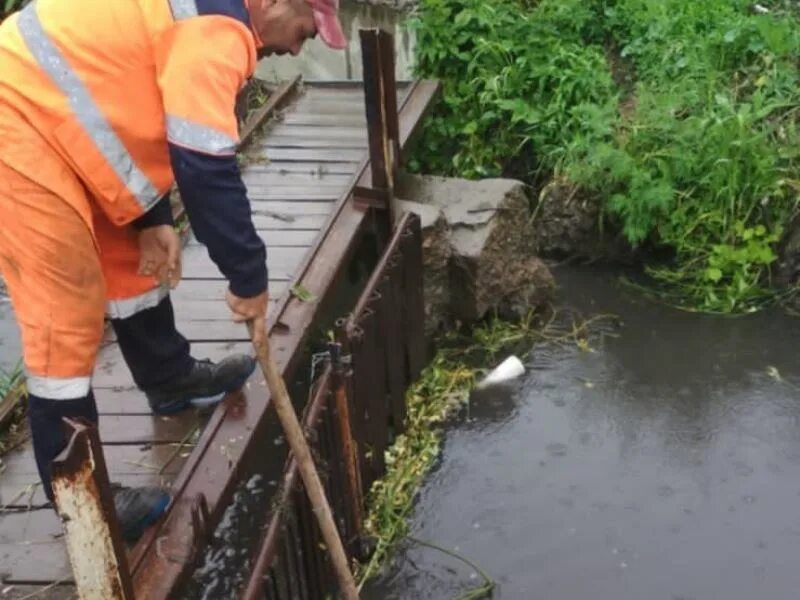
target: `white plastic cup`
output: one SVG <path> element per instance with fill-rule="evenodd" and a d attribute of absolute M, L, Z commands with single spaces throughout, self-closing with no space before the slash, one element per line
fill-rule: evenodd
<path fill-rule="evenodd" d="M 519 377 L 525 373 L 525 367 L 518 357 L 512 355 L 506 359 L 486 376 L 475 388 L 482 389 L 491 386 L 507 382 Z"/>

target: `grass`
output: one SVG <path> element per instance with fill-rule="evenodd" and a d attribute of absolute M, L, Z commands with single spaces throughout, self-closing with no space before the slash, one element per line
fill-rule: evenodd
<path fill-rule="evenodd" d="M 541 0 L 534 2 L 523 0 L 422 0 L 411 25 L 417 33 L 416 76 L 439 78 L 443 84 L 442 102 L 425 127 L 410 168 L 426 172 L 475 178 L 502 175 L 518 177 L 539 185 L 554 177 L 570 180 L 591 196 L 602 198 L 603 221 L 623 231 L 631 245 L 655 249 L 669 260 L 646 263 L 656 289 L 676 305 L 704 312 L 748 313 L 779 300 L 771 284 L 779 245 L 800 208 L 800 151 L 800 78 L 796 66 L 800 43 L 796 7 L 783 1 L 762 2 L 771 12 L 759 15 L 748 0 Z M 629 78 L 614 78 L 623 64 Z"/>
<path fill-rule="evenodd" d="M 24 374 L 22 361 L 20 358 L 16 365 L 12 369 L 8 370 L 0 368 L 0 397 L 4 397 L 21 384 L 24 378 Z"/>
<path fill-rule="evenodd" d="M 0 370 L 0 455 L 17 445 L 20 441 L 21 426 L 24 419 L 26 407 L 26 396 L 24 374 L 21 358 L 16 366 L 9 370 Z"/>
<path fill-rule="evenodd" d="M 572 345 L 582 350 L 589 350 L 588 340 L 591 327 L 595 322 L 612 318 L 606 314 L 584 321 L 563 319 L 555 312 L 544 323 L 540 315 L 530 313 L 526 318 L 514 323 L 493 318 L 478 326 L 467 335 L 453 333 L 441 340 L 435 357 L 407 393 L 407 423 L 405 431 L 386 452 L 387 475 L 374 483 L 368 497 L 369 512 L 365 522 L 365 530 L 377 543 L 368 563 L 358 565 L 356 571 L 360 589 L 389 558 L 402 540 L 407 539 L 409 525 L 408 520 L 417 493 L 425 477 L 439 456 L 443 424 L 468 402 L 470 391 L 484 371 L 483 365 L 493 365 L 510 352 L 525 357 L 537 342 Z M 454 556 L 471 565 L 484 579 L 484 583 L 460 596 L 460 600 L 481 598 L 491 593 L 494 585 L 490 577 L 462 556 Z M 426 541 L 423 545 L 437 547 Z"/>
<path fill-rule="evenodd" d="M 22 8 L 29 0 L 2 0 L 0 3 L 0 21 L 2 21 L 5 17 Z"/>

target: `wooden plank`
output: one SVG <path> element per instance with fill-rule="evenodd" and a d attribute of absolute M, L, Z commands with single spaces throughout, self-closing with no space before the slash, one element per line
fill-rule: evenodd
<path fill-rule="evenodd" d="M 365 104 L 363 99 L 350 101 L 340 101 L 316 99 L 317 100 L 301 100 L 297 106 L 297 111 L 321 115 L 342 116 L 353 118 L 365 115 Z"/>
<path fill-rule="evenodd" d="M 179 442 L 184 439 L 189 431 L 193 429 L 196 418 L 191 412 L 184 412 L 179 415 L 167 417 L 144 415 L 107 415 L 98 421 L 101 439 L 104 444 L 129 444 Z"/>
<path fill-rule="evenodd" d="M 63 534 L 60 520 L 53 509 L 43 509 L 27 512 L 16 512 L 0 513 L 0 544 L 14 544 L 19 542 L 38 543 L 44 543 L 59 539 Z"/>
<path fill-rule="evenodd" d="M 266 103 L 255 111 L 243 129 L 240 136 L 240 147 L 244 147 L 248 144 L 255 133 L 265 122 L 273 112 L 288 101 L 296 91 L 300 78 L 299 74 L 291 80 L 283 83 L 271 94 Z"/>
<path fill-rule="evenodd" d="M 187 458 L 175 454 L 177 444 L 146 444 L 104 444 L 103 451 L 108 470 L 112 473 L 112 480 L 119 475 L 132 475 L 153 478 L 159 474 L 172 475 L 177 474 Z M 32 448 L 26 447 L 25 451 L 14 453 L 7 463 L 7 467 L 3 477 L 27 477 L 34 476 L 38 482 L 38 473 Z M 101 428 L 103 422 L 113 419 L 113 415 L 100 416 Z M 135 417 L 127 415 L 119 418 L 127 420 Z M 150 416 L 138 416 L 134 418 L 145 418 L 154 419 Z M 188 446 L 181 453 L 188 452 L 192 448 Z"/>
<path fill-rule="evenodd" d="M 304 186 L 333 187 L 344 188 L 349 185 L 353 174 L 332 174 L 315 171 L 307 172 L 251 172 L 241 177 L 249 190 L 253 186 L 269 187 L 277 188 L 300 185 Z"/>
<path fill-rule="evenodd" d="M 251 200 L 274 201 L 290 201 L 296 203 L 300 203 L 306 201 L 335 201 L 342 193 L 344 186 L 329 187 L 309 186 L 304 186 L 298 185 L 290 187 L 258 186 L 254 185 L 248 187 L 248 195 Z"/>
<path fill-rule="evenodd" d="M 183 279 L 222 277 L 222 273 L 209 256 L 206 248 L 201 245 L 189 245 L 184 248 L 182 261 Z M 284 247 L 270 247 L 267 251 L 267 266 L 272 275 L 284 277 L 290 277 L 301 261 L 307 250 L 306 248 Z"/>
<path fill-rule="evenodd" d="M 273 147 L 268 145 L 265 149 L 265 153 L 267 158 L 273 161 L 297 161 L 308 162 L 310 161 L 322 163 L 329 162 L 337 163 L 346 162 L 359 163 L 365 154 L 362 150 L 351 148 L 337 150 L 310 148 L 287 148 Z"/>
<path fill-rule="evenodd" d="M 260 204 L 254 202 L 252 210 L 252 219 L 256 229 L 262 231 L 268 231 L 285 229 L 308 230 L 318 231 L 325 223 L 327 219 L 327 213 L 313 214 L 293 215 L 282 210 L 278 211 L 274 210 L 261 208 Z"/>
<path fill-rule="evenodd" d="M 322 215 L 326 216 L 331 214 L 335 208 L 335 202 L 327 201 L 312 201 L 298 202 L 290 200 L 263 200 L 251 199 L 251 210 L 256 211 L 256 214 L 267 216 L 273 216 L 288 224 L 293 222 L 290 217 L 297 217 L 318 215 Z M 275 229 L 285 229 L 283 227 Z"/>
<path fill-rule="evenodd" d="M 23 584 L 32 585 L 45 585 L 55 582 L 69 583 L 73 581 L 71 568 L 63 540 L 51 540 L 28 544 L 22 542 L 15 544 L 0 544 L 0 570 L 3 586 Z M 48 598 L 53 596 L 46 594 L 38 597 Z"/>
<path fill-rule="evenodd" d="M 243 171 L 244 176 L 248 176 L 265 173 L 274 174 L 308 174 L 315 177 L 328 174 L 336 174 L 352 176 L 356 171 L 358 165 L 352 162 L 345 162 L 329 161 L 325 162 L 315 161 L 291 161 L 287 162 L 278 160 L 274 160 L 263 163 L 254 163 L 246 167 Z"/>
<path fill-rule="evenodd" d="M 0 478 L 0 507 L 6 507 L 5 512 L 15 512 L 21 510 L 32 510 L 48 506 L 48 501 L 40 484 L 38 474 L 14 474 Z M 111 471 L 111 478 L 113 482 L 132 487 L 149 486 L 155 485 L 168 488 L 178 473 L 166 473 L 160 476 L 156 473 L 115 473 Z M 174 446 L 163 445 L 164 448 L 174 448 Z M 0 560 L 0 573 L 2 573 L 2 564 Z"/>
<path fill-rule="evenodd" d="M 247 341 L 250 339 L 246 328 L 244 324 L 234 322 L 230 318 L 222 320 L 208 320 L 188 319 L 178 320 L 176 324 L 178 329 L 185 337 L 193 342 L 236 341 Z"/>
<path fill-rule="evenodd" d="M 268 153 L 277 148 L 338 149 L 361 149 L 367 147 L 367 140 L 360 138 L 332 138 L 300 139 L 290 136 L 283 136 L 271 135 L 264 138 L 261 147 L 266 148 Z"/>
<path fill-rule="evenodd" d="M 268 253 L 272 248 L 281 247 L 309 247 L 317 237 L 319 231 L 312 229 L 283 230 L 277 229 L 275 230 L 259 230 L 259 235 L 264 242 L 268 245 Z M 187 246 L 203 246 L 193 235 L 188 237 Z M 317 214 L 328 214 L 332 208 L 331 204 L 326 212 L 321 212 Z M 311 209 L 320 210 L 316 205 Z"/>
<path fill-rule="evenodd" d="M 3 597 L 3 600 L 30 600 L 34 598 L 45 598 L 48 600 L 75 600 L 77 597 L 76 587 L 71 583 L 65 583 L 52 586 L 17 584 L 12 586 Z"/>
<path fill-rule="evenodd" d="M 358 81 L 352 81 L 351 85 L 343 86 L 325 86 L 318 84 L 306 84 L 303 89 L 303 93 L 298 96 L 298 100 L 303 99 L 363 99 L 363 84 Z"/>
<path fill-rule="evenodd" d="M 269 130 L 269 138 L 278 137 L 294 138 L 300 140 L 337 139 L 350 139 L 364 141 L 365 144 L 367 139 L 366 122 L 363 118 L 358 126 L 330 126 L 326 127 L 312 126 L 306 126 L 294 124 L 287 124 L 282 122 L 275 125 Z"/>
<path fill-rule="evenodd" d="M 218 279 L 214 280 L 183 280 L 176 289 L 171 291 L 173 302 L 176 306 L 180 306 L 183 301 L 215 301 L 224 303 L 225 295 L 229 283 L 223 279 Z M 269 283 L 269 292 L 270 296 L 277 299 L 288 287 L 288 281 L 279 281 L 271 280 Z M 176 315 L 176 319 L 181 317 Z"/>
<path fill-rule="evenodd" d="M 179 302 L 175 302 L 177 320 L 215 321 L 222 320 L 231 320 L 232 313 L 224 300 L 224 296 L 213 300 L 202 299 L 182 298 Z M 269 306 L 268 310 L 274 310 L 278 302 L 277 298 L 272 297 L 269 302 Z M 178 310 L 183 314 L 177 315 Z"/>
<path fill-rule="evenodd" d="M 288 125 L 298 125 L 323 127 L 332 126 L 358 127 L 365 128 L 366 122 L 364 115 L 339 115 L 321 114 L 305 112 L 292 112 L 285 115 L 279 122 Z"/>

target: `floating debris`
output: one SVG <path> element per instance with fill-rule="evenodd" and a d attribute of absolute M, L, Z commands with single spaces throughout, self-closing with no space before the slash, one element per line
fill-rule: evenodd
<path fill-rule="evenodd" d="M 507 358 L 484 378 L 476 387 L 476 389 L 484 389 L 487 387 L 507 382 L 517 378 L 525 373 L 525 367 L 517 356 L 512 355 Z"/>

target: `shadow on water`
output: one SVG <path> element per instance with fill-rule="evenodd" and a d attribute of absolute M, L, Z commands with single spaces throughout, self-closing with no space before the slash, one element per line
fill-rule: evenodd
<path fill-rule="evenodd" d="M 495 599 L 711 599 L 796 598 L 800 577 L 795 560 L 800 552 L 800 425 L 800 371 L 795 350 L 800 321 L 776 311 L 740 318 L 723 318 L 684 313 L 641 299 L 620 286 L 613 271 L 569 268 L 555 273 L 562 285 L 561 304 L 588 316 L 610 312 L 623 317 L 619 331 L 591 337 L 591 352 L 551 344 L 534 347 L 525 380 L 505 392 L 472 399 L 468 415 L 447 432 L 442 460 L 423 488 L 413 518 L 412 535 L 457 550 L 477 563 L 498 581 Z M 408 546 L 364 595 L 367 600 L 449 599 L 478 582 L 468 568 L 433 550 Z"/>

